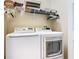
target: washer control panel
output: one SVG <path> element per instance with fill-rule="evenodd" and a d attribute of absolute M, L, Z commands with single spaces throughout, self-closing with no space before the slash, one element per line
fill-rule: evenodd
<path fill-rule="evenodd" d="M 26 32 L 24 33 L 28 32 L 26 33 L 34 32 L 35 32 L 35 31 L 33 27 L 16 27 L 14 32 Z"/>

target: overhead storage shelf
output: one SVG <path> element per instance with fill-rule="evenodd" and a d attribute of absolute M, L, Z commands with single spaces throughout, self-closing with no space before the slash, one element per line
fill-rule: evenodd
<path fill-rule="evenodd" d="M 59 13 L 58 15 L 56 10 L 44 10 L 40 8 L 40 3 L 38 3 L 30 1 L 26 1 L 25 12 L 33 13 L 36 14 L 40 14 L 47 15 L 47 19 L 51 19 L 54 20 L 59 18 Z"/>

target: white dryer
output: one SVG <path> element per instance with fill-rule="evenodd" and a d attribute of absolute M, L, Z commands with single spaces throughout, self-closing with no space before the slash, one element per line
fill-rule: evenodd
<path fill-rule="evenodd" d="M 8 34 L 6 38 L 6 59 L 64 59 L 64 56 L 63 51 L 64 53 L 63 44 L 63 39 L 62 41 L 63 33 L 61 32 L 39 32 L 25 33 L 18 33 L 20 32 L 16 33 L 17 32 L 9 34 Z"/>

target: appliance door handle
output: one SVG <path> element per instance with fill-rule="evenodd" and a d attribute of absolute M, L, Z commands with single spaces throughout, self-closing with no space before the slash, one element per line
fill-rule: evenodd
<path fill-rule="evenodd" d="M 28 37 L 39 36 L 37 35 L 21 35 L 17 36 L 9 36 L 9 38 L 17 38 L 20 37 L 18 38 L 23 37 Z"/>

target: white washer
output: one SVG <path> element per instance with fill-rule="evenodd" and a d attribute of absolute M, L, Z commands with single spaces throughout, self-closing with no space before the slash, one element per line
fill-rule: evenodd
<path fill-rule="evenodd" d="M 64 48 L 63 50 L 63 45 L 62 41 L 63 43 L 62 37 L 63 33 L 61 32 L 36 32 L 32 33 L 14 33 L 8 34 L 6 38 L 7 38 L 6 41 L 6 59 L 64 59 L 64 54 L 63 56 Z"/>

